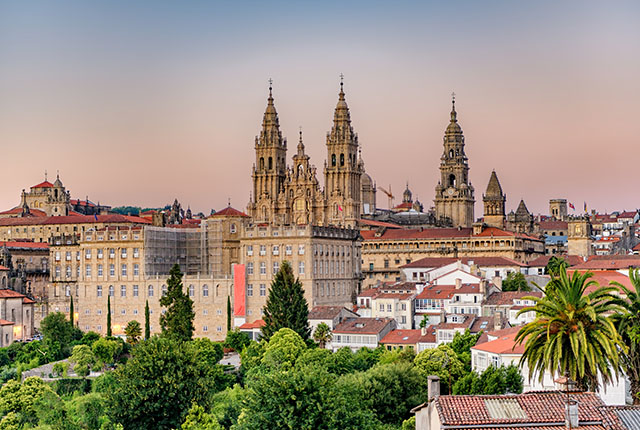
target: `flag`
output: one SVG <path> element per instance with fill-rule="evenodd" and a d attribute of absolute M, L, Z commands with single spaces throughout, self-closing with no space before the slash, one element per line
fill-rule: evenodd
<path fill-rule="evenodd" d="M 575 206 L 571 203 L 569 203 L 569 207 L 573 210 L 575 210 Z"/>
<path fill-rule="evenodd" d="M 94 218 L 97 223 L 98 220 L 98 215 L 96 214 L 94 214 Z"/>
<path fill-rule="evenodd" d="M 339 205 L 338 206 L 339 211 L 343 211 L 342 207 Z"/>

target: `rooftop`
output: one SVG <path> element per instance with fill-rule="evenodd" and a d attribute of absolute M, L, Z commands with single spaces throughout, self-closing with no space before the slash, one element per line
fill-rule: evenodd
<path fill-rule="evenodd" d="M 473 262 L 473 264 L 479 267 L 484 267 L 486 266 L 493 267 L 501 266 L 514 267 L 512 266 L 523 267 L 527 265 L 505 257 L 462 257 L 458 258 L 448 257 L 426 257 L 400 267 L 403 268 L 436 268 L 441 267 L 460 261 L 462 264 L 469 265 Z"/>
<path fill-rule="evenodd" d="M 389 318 L 356 318 L 352 319 L 349 319 L 337 325 L 333 331 L 334 334 L 350 333 L 365 334 L 378 334 L 388 325 L 392 323 L 393 319 Z"/>

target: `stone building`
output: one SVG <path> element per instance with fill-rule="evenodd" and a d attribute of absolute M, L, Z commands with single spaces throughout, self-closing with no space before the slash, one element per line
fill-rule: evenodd
<path fill-rule="evenodd" d="M 24 295 L 10 289 L 0 289 L 0 333 L 3 337 L 0 340 L 0 347 L 6 347 L 16 340 L 24 341 L 33 337 L 34 331 L 34 301 Z"/>
<path fill-rule="evenodd" d="M 524 201 L 522 198 L 515 212 L 511 211 L 507 216 L 506 221 L 507 219 L 506 225 L 507 229 L 518 233 L 529 234 L 534 234 L 534 217 L 528 210 Z"/>
<path fill-rule="evenodd" d="M 583 257 L 589 256 L 593 254 L 591 230 L 591 226 L 589 218 L 586 216 L 584 217 L 573 217 L 568 219 L 568 255 L 575 255 Z"/>
<path fill-rule="evenodd" d="M 555 220 L 560 221 L 565 221 L 568 215 L 567 199 L 551 199 L 549 202 L 549 213 L 551 217 Z"/>
<path fill-rule="evenodd" d="M 495 171 L 493 169 L 485 194 L 483 195 L 484 211 L 484 223 L 489 226 L 503 229 L 505 226 L 505 208 L 506 196 L 503 191 Z"/>
<path fill-rule="evenodd" d="M 452 103 L 451 119 L 444 136 L 444 148 L 440 168 L 441 178 L 436 187 L 435 202 L 436 218 L 451 220 L 454 227 L 470 227 L 474 221 L 474 188 L 469 181 L 468 172 L 469 172 L 468 159 L 464 150 L 465 142 L 461 127 L 458 123 L 455 107 L 455 98 Z"/>

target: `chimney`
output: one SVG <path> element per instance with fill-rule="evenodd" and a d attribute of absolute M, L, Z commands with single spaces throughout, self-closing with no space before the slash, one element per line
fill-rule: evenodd
<path fill-rule="evenodd" d="M 495 276 L 494 278 L 493 276 L 492 282 L 501 292 L 502 290 L 502 278 L 499 276 Z"/>
<path fill-rule="evenodd" d="M 462 269 L 462 262 L 461 260 L 457 260 L 457 269 Z"/>
<path fill-rule="evenodd" d="M 427 334 L 427 330 L 429 326 L 427 325 L 423 326 L 425 327 L 421 327 L 421 335 L 424 336 Z"/>
<path fill-rule="evenodd" d="M 460 278 L 456 278 L 455 281 L 455 287 L 456 289 L 460 289 L 462 284 L 462 279 Z"/>
<path fill-rule="evenodd" d="M 430 375 L 429 377 L 428 375 L 428 401 L 430 402 L 434 399 L 440 396 L 440 379 L 438 376 L 434 375 Z"/>
<path fill-rule="evenodd" d="M 572 429 L 576 429 L 579 427 L 578 404 L 577 400 L 573 399 L 567 399 L 566 410 L 565 423 L 567 428 Z M 429 385 L 429 389 L 432 387 Z"/>
<path fill-rule="evenodd" d="M 494 330 L 500 330 L 503 328 L 502 325 L 502 316 L 500 312 L 495 312 L 494 317 Z"/>

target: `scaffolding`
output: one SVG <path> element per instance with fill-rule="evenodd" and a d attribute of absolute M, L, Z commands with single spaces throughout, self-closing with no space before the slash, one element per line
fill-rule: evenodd
<path fill-rule="evenodd" d="M 167 275 L 174 264 L 179 264 L 182 272 L 187 275 L 206 274 L 206 265 L 203 265 L 202 248 L 204 239 L 200 229 L 159 227 L 147 226 L 145 230 L 144 240 L 145 254 L 145 273 L 152 276 L 161 275 Z"/>

